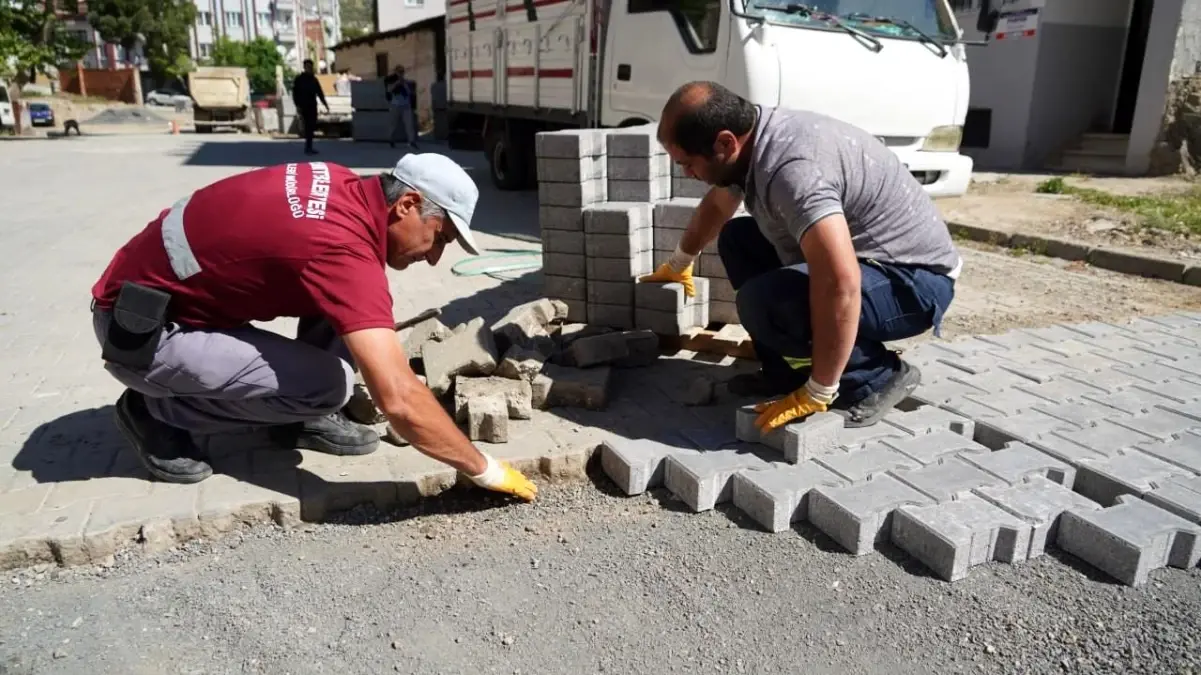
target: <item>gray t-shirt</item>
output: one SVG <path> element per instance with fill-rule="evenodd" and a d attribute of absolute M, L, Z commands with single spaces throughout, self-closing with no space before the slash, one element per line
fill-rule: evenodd
<path fill-rule="evenodd" d="M 945 224 L 933 202 L 897 156 L 875 137 L 855 126 L 815 112 L 761 107 L 745 189 L 744 204 L 786 266 L 803 262 L 799 239 L 815 222 L 831 214 L 842 213 L 849 225 L 852 242 L 858 258 L 892 263 L 922 265 L 956 278 L 963 263 Z"/>

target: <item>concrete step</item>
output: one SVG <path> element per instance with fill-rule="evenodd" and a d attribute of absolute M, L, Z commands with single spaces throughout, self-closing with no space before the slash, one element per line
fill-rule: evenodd
<path fill-rule="evenodd" d="M 1102 154 L 1118 156 L 1125 156 L 1129 142 L 1129 134 L 1097 133 L 1087 133 L 1082 135 L 1077 144 L 1071 149 Z"/>
<path fill-rule="evenodd" d="M 1057 163 L 1048 168 L 1059 171 L 1103 175 L 1122 175 L 1125 171 L 1125 154 L 1118 155 L 1081 150 L 1065 150 Z"/>

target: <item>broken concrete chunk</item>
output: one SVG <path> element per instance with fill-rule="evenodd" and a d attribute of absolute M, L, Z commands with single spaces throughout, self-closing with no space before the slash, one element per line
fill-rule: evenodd
<path fill-rule="evenodd" d="M 524 380 L 531 383 L 540 372 L 548 356 L 537 349 L 525 349 L 518 345 L 514 345 L 507 351 L 495 372 L 496 376 L 517 380 Z"/>
<path fill-rule="evenodd" d="M 456 375 L 479 376 L 491 375 L 496 368 L 498 356 L 492 332 L 488 330 L 483 319 L 477 318 L 457 328 L 455 334 L 438 342 L 428 342 L 423 349 L 424 368 L 430 389 L 438 396 L 445 395 L 450 388 L 452 380 Z"/>
<path fill-rule="evenodd" d="M 546 374 L 538 373 L 531 382 L 531 402 L 533 407 L 539 409 L 544 409 L 548 407 L 548 400 L 550 391 L 553 381 Z"/>
<path fill-rule="evenodd" d="M 575 341 L 579 339 L 601 335 L 608 333 L 613 332 L 613 329 L 606 327 L 580 323 L 571 323 L 558 326 L 551 336 L 558 342 L 560 349 L 566 349 Z"/>
<path fill-rule="evenodd" d="M 560 321 L 566 320 L 571 310 L 565 301 L 557 299 L 551 299 L 550 302 L 554 310 L 554 315 L 553 320 Z"/>
<path fill-rule="evenodd" d="M 530 383 L 525 380 L 517 380 L 500 377 L 474 378 L 460 376 L 455 379 L 455 406 L 456 420 L 461 422 L 467 419 L 471 401 L 487 398 L 494 398 L 504 403 L 509 417 L 516 419 L 530 419 L 532 412 L 532 391 Z"/>
<path fill-rule="evenodd" d="M 474 398 L 468 402 L 466 408 L 469 439 L 475 441 L 484 441 L 492 443 L 508 443 L 508 423 L 509 415 L 504 401 L 496 397 Z"/>
<path fill-rule="evenodd" d="M 585 369 L 566 368 L 547 363 L 542 376 L 549 380 L 549 390 L 546 397 L 546 407 L 564 406 L 600 410 L 607 407 L 607 399 L 611 369 L 608 365 Z"/>
<path fill-rule="evenodd" d="M 536 337 L 549 335 L 547 325 L 558 317 L 559 308 L 549 299 L 543 298 L 513 308 L 502 318 L 491 326 L 499 350 L 506 351 L 514 345 L 527 346 Z"/>
<path fill-rule="evenodd" d="M 633 367 L 649 365 L 658 357 L 658 336 L 648 330 L 614 332 L 578 339 L 572 342 L 564 355 L 565 363 L 582 369 L 602 364 L 612 364 L 622 367 Z"/>
<path fill-rule="evenodd" d="M 407 356 L 411 358 L 422 356 L 423 345 L 431 341 L 439 341 L 449 337 L 454 333 L 437 318 L 431 318 L 417 324 L 408 330 L 407 334 L 402 339 L 403 347 Z"/>
<path fill-rule="evenodd" d="M 354 421 L 366 425 L 374 425 L 386 421 L 385 416 L 378 411 L 365 385 L 357 382 L 354 386 L 352 396 L 343 409 L 347 416 Z"/>

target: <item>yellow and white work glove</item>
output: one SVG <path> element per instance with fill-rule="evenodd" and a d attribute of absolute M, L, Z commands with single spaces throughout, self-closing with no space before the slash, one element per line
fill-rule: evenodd
<path fill-rule="evenodd" d="M 655 272 L 642 276 L 639 280 L 645 282 L 676 282 L 682 284 L 687 297 L 695 297 L 695 285 L 693 279 L 693 264 L 695 257 L 682 251 L 677 244 L 675 251 L 669 259 L 658 267 Z"/>
<path fill-rule="evenodd" d="M 837 396 L 838 385 L 830 387 L 821 385 L 810 378 L 805 386 L 781 399 L 759 403 L 755 407 L 755 411 L 761 414 L 755 421 L 761 433 L 767 433 L 791 421 L 803 418 L 817 412 L 825 412 Z"/>
<path fill-rule="evenodd" d="M 483 473 L 477 476 L 468 476 L 477 485 L 495 491 L 513 495 L 527 501 L 534 501 L 538 491 L 537 486 L 520 472 L 512 468 L 506 462 L 498 461 L 486 453 L 482 453 L 487 461 L 487 467 Z"/>

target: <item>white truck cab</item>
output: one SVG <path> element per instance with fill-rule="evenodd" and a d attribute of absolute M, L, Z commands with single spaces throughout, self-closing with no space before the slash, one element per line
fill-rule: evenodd
<path fill-rule="evenodd" d="M 761 105 L 814 110 L 861 126 L 894 150 L 933 197 L 964 194 L 971 178 L 972 160 L 958 152 L 969 96 L 969 76 L 962 33 L 947 0 L 817 0 L 808 6 L 781 0 L 551 0 L 451 0 L 448 11 L 449 105 L 452 127 L 483 132 L 495 183 L 504 189 L 533 184 L 532 135 L 538 131 L 569 127 L 618 127 L 655 122 L 670 92 L 689 80 L 713 80 Z M 987 0 L 981 9 L 982 21 L 993 13 Z"/>

